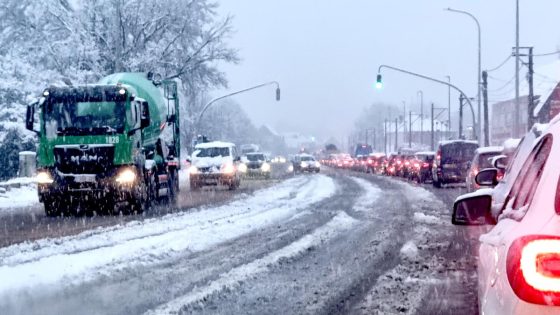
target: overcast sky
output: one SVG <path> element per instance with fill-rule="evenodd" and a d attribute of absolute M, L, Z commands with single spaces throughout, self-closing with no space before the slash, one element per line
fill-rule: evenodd
<path fill-rule="evenodd" d="M 280 131 L 295 131 L 323 138 L 348 134 L 363 108 L 375 102 L 386 102 L 402 105 L 402 101 L 418 103 L 417 91 L 423 89 L 426 103 L 433 101 L 440 106 L 447 106 L 447 88 L 397 73 L 384 71 L 384 87 L 381 91 L 374 88 L 377 70 L 379 64 L 387 64 L 411 70 L 442 79 L 447 75 L 470 96 L 476 96 L 477 36 L 475 24 L 469 17 L 444 11 L 448 7 L 469 11 L 479 19 L 482 29 L 482 69 L 496 67 L 510 54 L 515 42 L 515 0 L 349 0 L 345 1 L 309 0 L 220 0 L 219 15 L 233 15 L 233 25 L 236 31 L 229 43 L 238 50 L 242 61 L 239 65 L 222 66 L 229 80 L 229 90 L 213 91 L 214 96 L 271 80 L 279 81 L 282 89 L 282 102 L 274 102 L 274 91 L 273 87 L 235 97 L 257 125 L 266 124 Z M 558 24 L 559 0 L 521 0 L 521 46 L 535 46 L 536 54 L 558 50 L 560 41 L 560 28 Z M 499 71 L 491 73 L 490 90 L 500 87 L 515 75 L 513 58 Z M 513 94 L 514 84 L 490 94 L 491 101 L 506 99 Z M 557 56 L 536 58 L 536 66 L 554 61 Z M 457 95 L 453 94 L 452 110 L 457 110 Z M 521 80 L 525 75 L 526 69 L 522 69 Z"/>

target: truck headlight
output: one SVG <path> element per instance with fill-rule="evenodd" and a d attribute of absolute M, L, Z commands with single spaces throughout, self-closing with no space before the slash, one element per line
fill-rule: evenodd
<path fill-rule="evenodd" d="M 54 181 L 50 173 L 49 173 L 45 171 L 38 172 L 36 179 L 37 183 L 42 184 L 52 184 Z"/>
<path fill-rule="evenodd" d="M 315 167 L 319 168 L 320 166 L 320 164 L 317 160 L 315 163 Z"/>
<path fill-rule="evenodd" d="M 195 166 L 191 166 L 189 169 L 189 174 L 193 175 L 194 174 L 198 174 L 199 172 L 198 168 Z"/>
<path fill-rule="evenodd" d="M 263 163 L 261 167 L 261 170 L 264 172 L 269 172 L 271 168 L 270 164 L 266 163 Z"/>
<path fill-rule="evenodd" d="M 301 167 L 304 168 L 308 167 L 308 163 L 306 162 L 301 162 Z"/>
<path fill-rule="evenodd" d="M 289 165 L 287 171 L 288 172 L 293 172 L 294 170 L 294 169 L 293 165 Z"/>
<path fill-rule="evenodd" d="M 128 184 L 134 182 L 136 179 L 136 173 L 132 170 L 127 168 L 119 172 L 115 180 L 117 183 Z"/>
<path fill-rule="evenodd" d="M 240 163 L 237 168 L 239 169 L 237 170 L 243 173 L 246 173 L 247 171 L 247 165 L 243 163 Z"/>

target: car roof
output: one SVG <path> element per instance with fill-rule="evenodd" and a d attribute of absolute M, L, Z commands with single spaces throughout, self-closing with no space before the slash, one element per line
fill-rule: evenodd
<path fill-rule="evenodd" d="M 479 154 L 496 153 L 500 153 L 503 151 L 503 147 L 501 146 L 491 146 L 487 147 L 481 147 L 475 150 L 475 154 Z"/>
<path fill-rule="evenodd" d="M 211 142 L 201 143 L 196 145 L 195 148 L 195 149 L 214 148 L 226 148 L 235 147 L 235 144 L 228 142 L 217 141 L 213 141 Z"/>

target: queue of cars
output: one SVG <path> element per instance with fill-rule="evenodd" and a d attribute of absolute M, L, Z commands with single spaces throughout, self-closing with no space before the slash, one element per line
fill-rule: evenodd
<path fill-rule="evenodd" d="M 239 188 L 242 178 L 257 178 L 270 179 L 274 170 L 278 175 L 293 174 L 295 164 L 293 164 L 284 157 L 278 156 L 271 159 L 268 155 L 262 152 L 258 152 L 253 146 L 248 149 L 247 148 L 240 154 L 234 144 L 229 142 L 214 141 L 197 144 L 189 160 L 190 167 L 188 169 L 191 190 L 196 190 L 204 186 L 225 186 L 232 190 Z M 314 163 L 310 169 L 318 171 L 318 167 Z"/>
<path fill-rule="evenodd" d="M 560 116 L 556 116 L 549 125 L 535 125 L 525 136 L 509 159 L 502 156 L 495 158 L 493 167 L 482 170 L 474 177 L 477 185 L 497 185 L 492 189 L 484 189 L 457 197 L 454 205 L 452 223 L 456 225 L 487 225 L 491 227 L 488 233 L 479 237 L 478 264 L 478 287 L 479 309 L 481 314 L 560 314 L 560 169 L 557 162 L 560 158 L 560 145 L 555 139 L 560 133 Z"/>

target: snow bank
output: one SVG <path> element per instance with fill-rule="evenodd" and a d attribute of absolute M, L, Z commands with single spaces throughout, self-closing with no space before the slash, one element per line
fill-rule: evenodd
<path fill-rule="evenodd" d="M 35 179 L 31 177 L 24 177 L 22 178 L 16 178 L 8 180 L 9 181 L 0 182 L 0 214 L 7 213 L 11 213 L 24 210 L 27 211 L 27 207 L 39 204 L 37 189 Z"/>
<path fill-rule="evenodd" d="M 203 209 L 193 213 L 178 213 L 143 221 L 134 221 L 122 226 L 95 229 L 77 235 L 53 239 L 44 239 L 28 243 L 20 244 L 0 249 L 0 295 L 43 285 L 69 285 L 91 280 L 127 268 L 133 268 L 137 265 L 151 265 L 176 256 L 191 252 L 199 252 L 283 220 L 287 220 L 295 214 L 315 203 L 331 196 L 335 193 L 336 188 L 333 179 L 323 175 L 292 178 L 272 187 L 258 191 L 252 196 L 218 207 Z"/>
<path fill-rule="evenodd" d="M 417 212 L 415 212 L 414 215 L 414 220 L 421 223 L 429 224 L 433 225 L 438 224 L 444 224 L 441 219 L 431 215 L 427 215 L 423 213 Z"/>

